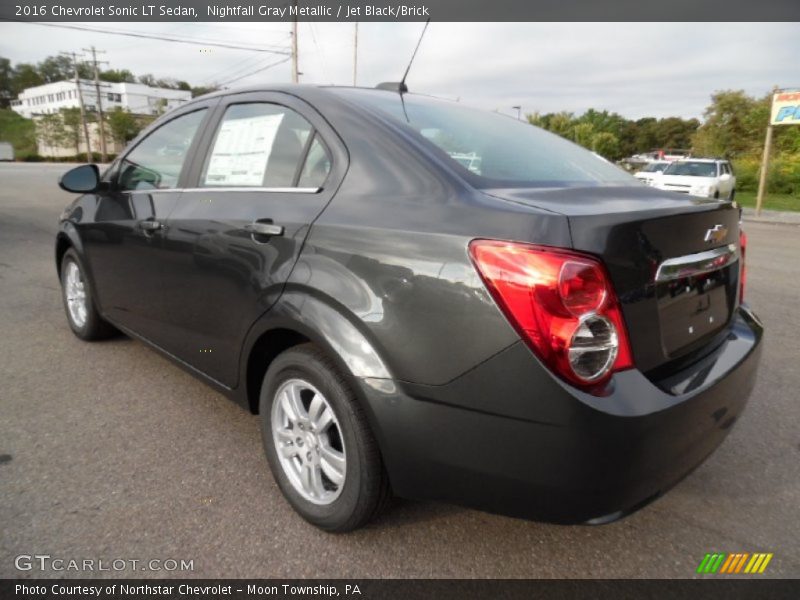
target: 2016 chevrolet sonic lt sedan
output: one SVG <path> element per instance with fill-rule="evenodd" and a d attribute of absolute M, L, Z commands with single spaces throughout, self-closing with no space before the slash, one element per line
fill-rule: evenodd
<path fill-rule="evenodd" d="M 604 523 L 639 509 L 678 482 L 719 445 L 743 411 L 756 377 L 763 327 L 745 303 L 745 241 L 735 202 L 699 198 L 648 188 L 600 157 L 561 138 L 511 118 L 387 87 L 376 90 L 302 86 L 220 92 L 194 100 L 160 118 L 129 145 L 101 176 L 96 165 L 82 165 L 62 175 L 61 188 L 82 194 L 62 213 L 55 252 L 69 326 L 82 340 L 96 340 L 120 331 L 139 338 L 260 417 L 265 452 L 275 481 L 290 504 L 308 521 L 328 531 L 352 530 L 375 516 L 390 496 L 449 501 L 504 514 L 564 523 Z"/>

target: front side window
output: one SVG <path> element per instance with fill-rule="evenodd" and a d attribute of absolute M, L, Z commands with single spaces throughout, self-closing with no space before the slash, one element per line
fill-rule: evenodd
<path fill-rule="evenodd" d="M 296 112 L 286 107 L 267 103 L 234 104 L 226 110 L 215 137 L 201 180 L 201 186 L 259 187 L 282 188 L 295 187 L 299 166 L 313 131 L 312 125 Z"/>
<path fill-rule="evenodd" d="M 412 95 L 341 88 L 334 91 L 359 106 L 376 110 L 402 123 L 423 137 L 448 158 L 454 166 L 461 169 L 462 175 L 476 187 L 523 187 L 557 185 L 638 185 L 636 180 L 624 171 L 597 155 L 561 137 L 529 124 L 507 116 L 465 107 L 459 103 Z"/>
<path fill-rule="evenodd" d="M 139 190 L 166 189 L 175 188 L 190 146 L 205 115 L 206 109 L 202 109 L 171 120 L 154 131 L 140 143 L 121 161 L 118 180 L 119 189 L 132 191 Z"/>

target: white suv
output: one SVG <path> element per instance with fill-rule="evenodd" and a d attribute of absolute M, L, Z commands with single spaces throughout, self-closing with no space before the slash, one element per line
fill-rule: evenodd
<path fill-rule="evenodd" d="M 712 198 L 733 199 L 735 192 L 735 179 L 729 161 L 717 159 L 686 159 L 673 162 L 666 169 L 660 177 L 654 179 L 650 184 L 659 189 Z"/>

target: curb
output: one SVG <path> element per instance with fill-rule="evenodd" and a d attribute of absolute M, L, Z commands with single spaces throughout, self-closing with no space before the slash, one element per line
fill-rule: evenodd
<path fill-rule="evenodd" d="M 742 214 L 744 221 L 749 222 L 777 224 L 792 225 L 800 226 L 800 212 L 782 211 L 762 210 L 761 215 L 756 215 L 754 208 L 743 208 Z"/>

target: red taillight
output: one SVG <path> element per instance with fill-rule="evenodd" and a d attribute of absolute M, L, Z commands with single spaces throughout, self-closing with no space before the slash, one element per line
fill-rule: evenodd
<path fill-rule="evenodd" d="M 487 240 L 474 240 L 470 245 L 470 254 L 479 273 L 493 297 L 523 338 L 546 365 L 563 378 L 589 391 L 598 390 L 613 372 L 633 367 L 632 358 L 626 330 L 617 300 L 603 265 L 594 258 L 566 250 L 527 244 Z"/>
<path fill-rule="evenodd" d="M 588 312 L 595 311 L 603 305 L 607 293 L 604 275 L 599 264 L 586 262 L 578 262 L 570 260 L 562 264 L 559 279 L 559 294 L 566 308 L 574 315 L 579 316 Z"/>
<path fill-rule="evenodd" d="M 739 234 L 740 248 L 740 280 L 739 301 L 741 304 L 744 300 L 744 295 L 746 280 L 746 265 L 745 258 L 747 242 L 747 234 L 740 228 Z"/>

